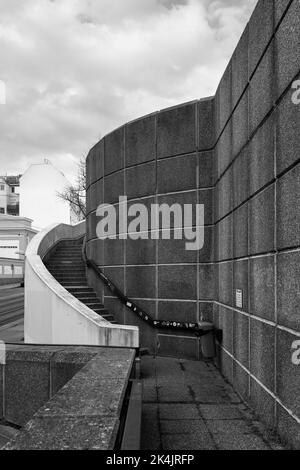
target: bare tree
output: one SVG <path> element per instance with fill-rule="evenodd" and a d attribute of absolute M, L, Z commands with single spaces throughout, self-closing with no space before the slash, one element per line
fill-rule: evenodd
<path fill-rule="evenodd" d="M 57 193 L 58 197 L 63 200 L 70 203 L 71 209 L 75 214 L 78 220 L 82 220 L 86 218 L 86 191 L 87 187 L 86 182 L 86 166 L 85 159 L 81 158 L 78 164 L 78 168 L 76 181 L 74 185 L 71 184 L 67 186 L 62 193 Z"/>

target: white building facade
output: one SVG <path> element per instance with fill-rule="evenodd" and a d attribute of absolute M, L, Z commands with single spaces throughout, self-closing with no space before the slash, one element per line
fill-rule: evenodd
<path fill-rule="evenodd" d="M 4 214 L 19 216 L 19 185 L 20 175 L 17 176 L 0 176 L 0 215 L 6 215 Z"/>
<path fill-rule="evenodd" d="M 29 218 L 7 215 L 0 215 L 0 278 L 13 277 L 15 276 L 22 277 L 23 273 L 25 252 L 30 241 L 35 235 L 38 232 L 31 227 L 32 222 Z"/>
<path fill-rule="evenodd" d="M 39 230 L 44 228 L 53 223 L 62 223 L 71 224 L 71 213 L 70 204 L 62 200 L 58 197 L 58 193 L 62 193 L 70 183 L 61 171 L 55 168 L 49 161 L 45 160 L 42 164 L 33 164 L 25 171 L 20 180 L 20 215 L 27 217 L 33 220 L 33 227 Z"/>

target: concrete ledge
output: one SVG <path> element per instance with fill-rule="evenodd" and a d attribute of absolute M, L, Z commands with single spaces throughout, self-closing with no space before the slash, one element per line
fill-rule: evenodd
<path fill-rule="evenodd" d="M 130 379 L 134 372 L 135 350 L 131 349 L 112 348 L 43 346 L 7 346 L 6 363 L 4 367 L 4 419 L 8 422 L 24 426 L 16 437 L 3 448 L 7 450 L 88 450 L 112 450 L 122 438 L 122 422 L 126 413 L 125 403 Z M 65 364 L 65 373 L 60 375 L 60 389 L 53 395 L 52 383 L 57 377 L 57 364 Z M 20 374 L 21 369 L 24 373 Z"/>

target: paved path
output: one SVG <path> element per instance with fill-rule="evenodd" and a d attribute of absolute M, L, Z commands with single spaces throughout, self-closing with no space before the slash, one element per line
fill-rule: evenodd
<path fill-rule="evenodd" d="M 142 450 L 211 450 L 215 449 L 224 450 L 259 450 L 282 449 L 276 437 L 270 434 L 223 378 L 215 367 L 208 363 L 167 358 L 155 358 L 147 356 L 142 358 L 143 400 L 142 435 Z"/>
<path fill-rule="evenodd" d="M 1 301 L 16 295 L 20 295 L 24 294 L 24 288 L 8 288 L 4 289 L 0 289 L 0 340 L 9 343 L 16 343 L 24 341 L 24 307 L 20 308 L 17 305 L 16 308 L 11 307 L 8 312 L 4 309 L 2 312 L 1 307 Z"/>

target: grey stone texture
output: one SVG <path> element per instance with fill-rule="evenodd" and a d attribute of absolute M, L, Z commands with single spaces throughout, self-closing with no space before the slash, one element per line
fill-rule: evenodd
<path fill-rule="evenodd" d="M 300 11 L 300 5 L 298 1 L 294 0 L 280 25 L 275 37 L 275 52 L 276 64 L 275 68 L 277 77 L 277 82 L 276 99 L 280 96 L 289 85 L 299 71 L 299 63 L 300 31 L 299 19 Z"/>
<path fill-rule="evenodd" d="M 217 170 L 217 176 L 218 178 L 222 175 L 229 165 L 233 158 L 233 147 L 232 124 L 232 120 L 226 125 L 226 126 L 216 145 Z"/>
<path fill-rule="evenodd" d="M 195 322 L 198 320 L 197 309 L 197 302 L 167 301 L 158 301 L 158 318 L 161 320 L 168 320 L 181 321 L 183 317 L 189 322 Z"/>
<path fill-rule="evenodd" d="M 274 0 L 260 0 L 257 4 L 253 14 L 249 22 L 249 77 L 251 77 L 267 46 L 272 36 L 274 29 Z"/>
<path fill-rule="evenodd" d="M 244 148 L 235 161 L 233 165 L 233 207 L 236 208 L 241 204 L 247 200 L 249 196 L 249 146 Z"/>
<path fill-rule="evenodd" d="M 155 159 L 156 155 L 156 140 L 155 135 L 156 119 L 156 115 L 150 115 L 132 122 L 126 125 L 125 132 L 125 151 L 126 167 L 147 162 Z"/>
<path fill-rule="evenodd" d="M 125 128 L 126 167 L 132 167 L 123 174 L 129 194 L 137 198 L 134 202 L 194 203 L 205 202 L 205 244 L 200 252 L 187 252 L 184 241 L 169 240 L 126 242 L 125 249 L 110 245 L 112 263 L 139 265 L 122 271 L 132 294 L 156 302 L 155 313 L 167 319 L 173 315 L 179 320 L 195 318 L 199 314 L 223 329 L 224 341 L 232 357 L 219 347 L 216 364 L 245 400 L 250 401 L 260 417 L 271 427 L 278 427 L 283 438 L 299 448 L 299 437 L 292 436 L 295 420 L 277 404 L 278 426 L 275 417 L 275 402 L 268 389 L 278 397 L 270 376 L 279 374 L 272 359 L 277 337 L 277 355 L 286 346 L 283 339 L 278 339 L 283 327 L 299 332 L 299 228 L 299 107 L 292 102 L 292 81 L 299 78 L 299 2 L 286 0 L 260 0 L 235 50 L 214 97 L 173 107 L 129 124 Z M 191 341 L 183 335 L 181 341 L 171 332 L 157 331 L 152 335 L 138 318 L 143 339 L 155 352 L 157 336 L 164 335 L 164 347 L 168 354 L 195 354 Z M 96 219 L 92 212 L 88 217 L 88 243 L 95 259 L 104 259 L 98 252 L 104 248 L 90 239 L 95 238 Z M 88 184 L 92 178 L 98 179 L 102 176 L 94 147 L 87 158 Z M 94 209 L 101 190 L 98 184 L 88 190 L 89 206 Z M 123 150 L 120 136 L 123 130 L 118 130 L 109 136 L 121 155 Z M 294 406 L 282 383 L 281 398 L 287 409 Z M 235 307 L 236 289 L 243 290 L 243 309 Z M 113 200 L 119 188 L 116 183 L 109 198 Z M 171 439 L 163 437 L 158 445 L 170 444 Z M 258 317 L 261 321 L 249 320 L 250 316 Z M 128 313 L 128 319 L 134 323 L 133 317 Z M 146 412 L 153 417 L 154 409 Z M 142 200 L 143 194 L 152 196 Z M 116 160 L 113 173 L 119 164 Z"/>
<path fill-rule="evenodd" d="M 280 324 L 288 328 L 294 329 L 295 331 L 299 331 L 300 321 L 300 314 L 299 310 L 300 298 L 300 250 L 295 253 L 280 253 L 277 258 L 277 278 L 278 282 L 277 287 L 277 310 L 278 320 Z"/>
<path fill-rule="evenodd" d="M 158 115 L 157 120 L 157 152 L 158 158 L 167 157 L 182 154 L 196 152 L 196 119 L 197 103 L 189 103 L 179 107 L 175 107 L 165 111 L 161 111 Z"/>
<path fill-rule="evenodd" d="M 5 368 L 5 398 L 4 407 L 6 420 L 15 425 L 23 426 L 31 417 L 50 397 L 50 370 L 49 362 L 53 352 L 23 351 L 14 354 L 14 357 L 8 358 Z"/>
<path fill-rule="evenodd" d="M 249 368 L 249 331 L 250 323 L 249 318 L 237 312 L 233 312 L 233 352 L 234 356 L 244 367 Z M 241 370 L 236 371 L 236 375 L 240 374 Z M 248 385 L 246 380 L 246 387 Z"/>
<path fill-rule="evenodd" d="M 295 0 L 277 0 L 275 3 L 275 27 L 279 25 L 278 24 L 283 18 L 285 13 L 286 13 L 288 6 Z"/>
<path fill-rule="evenodd" d="M 199 299 L 204 300 L 214 300 L 215 277 L 215 267 L 211 264 L 200 264 L 198 267 L 199 272 L 199 276 L 198 280 L 199 284 Z"/>
<path fill-rule="evenodd" d="M 109 277 L 112 282 L 120 289 L 124 289 L 124 268 L 122 267 L 111 267 L 107 268 L 104 268 L 103 271 L 105 275 Z M 110 296 L 112 295 L 110 291 L 107 287 L 104 286 L 104 295 L 106 296 Z"/>
<path fill-rule="evenodd" d="M 249 100 L 248 91 L 246 91 L 242 97 L 235 110 L 233 114 L 232 121 L 233 130 L 232 131 L 233 141 L 232 139 L 233 151 L 233 157 L 236 157 L 240 151 L 247 142 L 249 135 L 249 125 L 248 121 L 249 111 Z M 246 71 L 247 74 L 247 68 Z"/>
<path fill-rule="evenodd" d="M 198 159 L 198 154 L 193 154 L 181 156 L 170 159 L 158 160 L 157 174 L 158 194 L 188 190 L 192 190 L 197 188 L 197 169 L 199 164 Z M 204 167 L 203 174 L 208 176 L 207 173 L 208 173 Z M 205 185 L 205 187 L 211 186 L 209 180 Z M 172 174 L 172 178 L 170 178 L 170 174 Z"/>
<path fill-rule="evenodd" d="M 277 176 L 287 169 L 297 161 L 299 157 L 300 146 L 298 133 L 300 124 L 300 120 L 299 105 L 292 104 L 292 96 L 295 90 L 289 90 L 280 103 L 277 110 L 276 131 Z"/>
<path fill-rule="evenodd" d="M 119 197 L 125 195 L 124 174 L 123 172 L 117 172 L 108 176 L 103 180 L 104 192 L 104 204 L 114 204 L 119 202 Z"/>
<path fill-rule="evenodd" d="M 206 152 L 199 152 L 198 156 L 199 180 L 199 188 L 208 188 L 212 186 L 215 182 L 215 176 L 213 171 L 214 165 L 213 166 L 214 160 L 214 152 L 212 151 L 208 151 Z"/>
<path fill-rule="evenodd" d="M 291 334 L 291 333 L 281 330 L 277 330 L 277 358 L 276 356 L 278 374 L 277 383 L 277 393 L 282 403 L 298 417 L 300 413 L 300 405 L 298 397 L 299 396 L 300 376 L 298 369 L 299 366 L 292 359 L 294 354 L 296 359 L 299 357 L 300 353 L 297 354 L 296 343 L 298 346 L 298 352 L 300 349 L 300 337 Z"/>
<path fill-rule="evenodd" d="M 106 176 L 116 171 L 120 170 L 124 168 L 124 127 L 121 127 L 105 137 L 104 142 L 105 151 L 104 166 L 104 175 Z"/>
<path fill-rule="evenodd" d="M 104 176 L 104 141 L 102 140 L 95 146 L 94 159 L 94 167 L 95 171 L 94 178 L 96 181 Z M 91 180 L 93 181 L 93 176 Z"/>
<path fill-rule="evenodd" d="M 140 298 L 144 299 L 151 298 L 151 299 L 156 297 L 156 292 L 155 288 L 156 284 L 156 274 L 154 266 L 138 266 L 132 267 L 128 266 L 130 267 L 126 267 L 126 293 L 129 297 L 136 298 Z"/>
<path fill-rule="evenodd" d="M 174 265 L 172 266 L 159 266 L 158 271 L 158 298 L 163 299 L 176 299 L 197 300 L 197 265 Z"/>
<path fill-rule="evenodd" d="M 216 221 L 217 221 L 226 216 L 233 208 L 233 176 L 232 167 L 230 167 L 221 178 L 217 185 L 218 200 L 219 202 L 216 215 Z"/>
<path fill-rule="evenodd" d="M 199 360 L 199 342 L 197 338 L 193 337 L 168 335 L 164 334 L 158 334 L 157 339 L 159 344 L 158 346 L 157 353 L 162 356 L 173 356 L 174 352 L 174 348 L 180 351 L 181 356 L 194 360 Z M 177 401 L 178 395 L 175 388 L 170 393 L 167 399 L 168 402 Z M 182 393 L 182 400 L 185 401 L 184 396 Z M 160 393 L 163 390 L 160 388 Z"/>
<path fill-rule="evenodd" d="M 255 410 L 259 418 L 263 420 L 267 425 L 270 429 L 274 429 L 276 425 L 275 410 L 275 401 L 273 397 L 265 391 L 257 381 L 253 379 L 250 379 L 250 403 Z"/>
<path fill-rule="evenodd" d="M 106 266 L 111 266 L 123 264 L 124 250 L 125 241 L 121 241 L 117 239 L 106 239 L 103 244 L 104 248 L 103 247 L 104 253 L 104 260 L 103 265 Z"/>
<path fill-rule="evenodd" d="M 274 171 L 275 131 L 275 119 L 274 114 L 257 130 L 257 132 L 253 137 L 250 144 L 249 173 L 249 190 L 251 195 L 261 189 L 274 178 Z"/>
<path fill-rule="evenodd" d="M 234 258 L 244 257 L 248 255 L 248 203 L 245 203 L 233 213 L 233 244 L 234 250 L 233 254 Z"/>
<path fill-rule="evenodd" d="M 248 55 L 249 33 L 249 29 L 248 25 L 247 25 L 233 54 L 232 59 L 232 105 L 234 108 L 241 97 L 248 84 Z"/>
<path fill-rule="evenodd" d="M 233 368 L 232 383 L 234 388 L 243 399 L 246 403 L 249 399 L 249 376 L 245 369 L 240 366 L 239 363 L 233 361 Z M 245 343 L 241 345 L 241 349 L 236 345 L 234 344 L 235 351 L 238 351 L 242 354 L 246 356 L 247 352 L 247 346 Z M 244 339 L 245 341 L 245 336 Z"/>
<path fill-rule="evenodd" d="M 156 240 L 151 240 L 151 233 L 149 233 L 149 239 L 145 240 L 141 239 L 137 240 L 133 240 L 129 238 L 126 241 L 126 265 L 140 265 L 155 264 L 156 260 Z"/>
<path fill-rule="evenodd" d="M 233 231 L 233 215 L 231 214 L 219 222 L 217 226 L 218 248 L 218 255 L 220 261 L 227 260 L 232 258 L 233 248 L 233 235 L 232 237 Z"/>
<path fill-rule="evenodd" d="M 240 308 L 244 311 L 249 312 L 249 303 L 248 282 L 249 262 L 246 258 L 246 260 L 233 261 L 233 290 L 234 304 L 235 308 Z M 242 290 L 242 303 L 243 303 L 242 307 L 238 307 L 236 304 L 236 290 Z"/>
<path fill-rule="evenodd" d="M 167 264 L 190 263 L 197 263 L 198 253 L 196 250 L 186 251 L 186 239 L 175 239 L 176 236 L 179 236 L 183 233 L 181 229 L 176 229 L 171 231 L 171 239 L 164 239 L 160 238 L 157 242 L 158 246 L 158 262 L 161 264 Z"/>
<path fill-rule="evenodd" d="M 5 397 L 4 418 L 11 423 L 23 426 L 21 432 L 10 434 L 10 442 L 5 446 L 5 450 L 62 450 L 113 449 L 119 427 L 119 418 L 124 399 L 124 395 L 134 362 L 135 352 L 131 350 L 76 346 L 57 346 L 7 345 L 4 390 Z"/>
<path fill-rule="evenodd" d="M 290 448 L 297 450 L 300 450 L 300 445 L 299 424 L 292 417 L 282 406 L 278 405 L 277 410 L 277 414 L 278 418 L 277 425 L 278 431 L 283 442 L 285 444 Z"/>
<path fill-rule="evenodd" d="M 209 99 L 201 100 L 198 103 L 198 146 L 199 150 L 208 150 L 214 147 L 215 140 L 214 117 L 214 99 L 213 98 Z"/>
<path fill-rule="evenodd" d="M 275 382 L 275 363 L 274 359 L 275 349 L 275 327 L 257 320 L 251 319 L 250 340 L 250 370 L 253 375 L 271 391 L 274 392 Z"/>
<path fill-rule="evenodd" d="M 127 169 L 125 174 L 126 180 L 125 184 L 126 190 L 126 196 L 130 199 L 143 197 L 147 196 L 151 196 L 155 193 L 156 185 L 156 166 L 155 162 L 150 162 Z"/>
<path fill-rule="evenodd" d="M 231 85 L 232 81 L 232 63 L 230 62 L 227 67 L 222 78 L 216 93 L 215 106 L 215 115 L 216 135 L 217 140 L 225 126 L 226 123 L 230 116 L 232 109 Z"/>
<path fill-rule="evenodd" d="M 220 302 L 229 306 L 233 306 L 233 262 L 229 261 L 230 262 L 220 263 L 219 266 L 219 300 Z"/>
<path fill-rule="evenodd" d="M 274 321 L 275 317 L 275 256 L 266 256 L 251 259 L 250 262 L 250 313 L 259 317 Z"/>
<path fill-rule="evenodd" d="M 297 247 L 300 245 L 300 213 L 299 209 L 300 187 L 300 167 L 298 164 L 297 166 L 284 175 L 279 181 L 277 187 L 277 248 L 279 249 Z"/>
<path fill-rule="evenodd" d="M 4 395 L 3 397 L 4 385 L 3 381 L 4 377 L 4 367 L 1 363 L 0 366 L 0 421 L 3 417 L 3 410 L 4 410 L 3 405 Z"/>
<path fill-rule="evenodd" d="M 249 124 L 250 134 L 252 134 L 271 109 L 273 105 L 274 97 L 274 76 L 273 72 L 274 54 L 274 43 L 272 42 L 269 47 L 257 69 L 253 78 L 250 83 L 249 100 Z"/>
<path fill-rule="evenodd" d="M 67 417 L 37 417 L 25 427 L 23 431 L 17 439 L 6 446 L 6 450 L 103 450 L 112 450 L 115 442 L 118 425 L 118 420 L 114 418 L 88 417 L 81 418 L 69 416 Z"/>
<path fill-rule="evenodd" d="M 231 355 L 233 352 L 233 311 L 229 308 L 221 307 L 220 305 L 219 312 L 219 326 L 223 331 L 223 346 Z"/>
<path fill-rule="evenodd" d="M 97 210 L 98 206 L 104 203 L 104 184 L 103 179 L 101 179 L 94 183 L 90 188 L 90 211 L 94 211 Z"/>
<path fill-rule="evenodd" d="M 274 236 L 275 228 L 275 207 L 274 203 L 275 193 L 275 186 L 272 185 L 252 199 L 249 204 L 249 228 L 250 250 L 250 254 L 254 255 L 262 253 L 272 252 L 275 247 L 275 240 Z"/>

